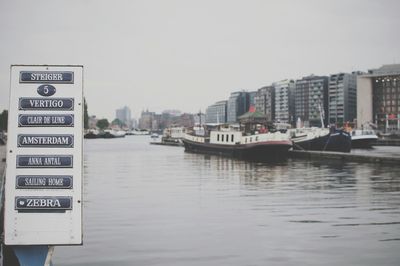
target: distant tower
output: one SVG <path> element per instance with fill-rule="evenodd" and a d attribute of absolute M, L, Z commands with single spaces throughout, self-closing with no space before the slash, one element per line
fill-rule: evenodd
<path fill-rule="evenodd" d="M 132 125 L 131 110 L 126 106 L 122 107 L 124 108 L 118 109 L 116 111 L 116 118 L 123 122 L 124 124 L 130 128 L 132 127 Z"/>

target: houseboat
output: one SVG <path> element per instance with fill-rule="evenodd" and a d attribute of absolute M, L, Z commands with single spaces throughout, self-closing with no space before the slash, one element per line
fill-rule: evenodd
<path fill-rule="evenodd" d="M 352 146 L 352 142 L 351 137 L 349 133 L 343 130 L 334 128 L 324 128 L 312 127 L 310 128 L 303 128 L 289 129 L 288 132 L 293 143 L 293 149 L 298 150 L 326 151 L 343 152 L 350 152 Z"/>
<path fill-rule="evenodd" d="M 287 158 L 288 150 L 292 147 L 292 143 L 288 135 L 275 130 L 271 124 L 267 122 L 265 115 L 252 109 L 238 118 L 240 123 L 237 125 L 217 125 L 212 128 L 206 128 L 203 130 L 197 130 L 187 131 L 183 139 L 184 146 L 186 151 L 193 152 L 219 155 L 238 158 L 247 160 L 260 161 L 283 159 Z"/>
<path fill-rule="evenodd" d="M 351 138 L 352 148 L 365 148 L 363 149 L 371 148 L 373 144 L 377 143 L 378 137 L 373 129 L 353 129 L 351 132 Z"/>
<path fill-rule="evenodd" d="M 238 130 L 232 127 L 221 127 L 217 129 L 209 131 L 209 133 L 203 136 L 199 136 L 190 131 L 185 134 L 183 141 L 185 147 L 185 151 L 225 156 L 248 160 L 261 161 L 275 159 L 283 159 L 287 157 L 288 150 L 293 146 L 287 134 L 284 134 L 278 131 L 273 133 L 269 132 L 261 133 L 263 132 L 246 133 L 241 130 Z"/>

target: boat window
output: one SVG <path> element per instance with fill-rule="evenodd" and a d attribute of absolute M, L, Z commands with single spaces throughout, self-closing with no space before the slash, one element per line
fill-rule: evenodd
<path fill-rule="evenodd" d="M 234 135 L 232 133 L 231 138 L 231 142 L 234 142 Z"/>
<path fill-rule="evenodd" d="M 247 143 L 247 138 L 245 138 L 245 143 Z"/>
<path fill-rule="evenodd" d="M 255 139 L 255 141 L 258 141 L 258 135 Z"/>
<path fill-rule="evenodd" d="M 217 141 L 219 141 L 219 134 L 217 134 Z"/>
<path fill-rule="evenodd" d="M 251 136 L 249 142 L 252 142 L 252 138 Z"/>
<path fill-rule="evenodd" d="M 221 139 L 222 143 L 224 140 L 224 136 L 225 135 L 221 134 Z"/>
<path fill-rule="evenodd" d="M 229 142 L 229 136 L 230 135 L 226 134 L 226 142 Z"/>

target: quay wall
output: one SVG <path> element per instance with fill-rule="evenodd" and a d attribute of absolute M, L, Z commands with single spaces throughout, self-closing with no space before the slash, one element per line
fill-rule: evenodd
<path fill-rule="evenodd" d="M 374 145 L 379 146 L 400 146 L 400 139 L 378 139 Z"/>
<path fill-rule="evenodd" d="M 340 160 L 350 162 L 378 163 L 379 164 L 391 164 L 400 165 L 400 157 L 382 156 L 358 155 L 349 153 L 333 152 L 307 151 L 293 150 L 288 152 L 291 158 L 300 158 L 312 160 L 332 159 L 336 160 Z"/>

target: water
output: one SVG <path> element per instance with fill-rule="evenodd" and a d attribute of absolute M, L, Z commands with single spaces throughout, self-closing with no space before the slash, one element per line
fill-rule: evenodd
<path fill-rule="evenodd" d="M 185 266 L 206 265 L 400 265 L 400 167 L 334 162 L 311 162 L 300 160 L 291 160 L 278 164 L 252 163 L 212 156 L 185 153 L 181 147 L 168 147 L 148 144 L 150 136 L 128 136 L 122 139 L 85 140 L 85 176 L 84 245 L 76 247 L 56 247 L 53 261 L 56 266 L 78 265 L 116 265 L 180 265 Z"/>

